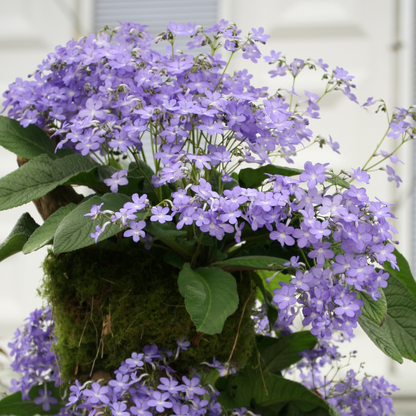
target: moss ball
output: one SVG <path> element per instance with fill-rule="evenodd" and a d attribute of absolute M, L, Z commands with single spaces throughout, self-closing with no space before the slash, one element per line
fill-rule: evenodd
<path fill-rule="evenodd" d="M 201 362 L 216 359 L 225 363 L 229 358 L 238 332 L 237 342 L 232 355 L 231 363 L 238 367 L 244 364 L 250 355 L 254 340 L 254 324 L 251 318 L 251 312 L 255 302 L 249 275 L 243 274 L 236 276 L 239 299 L 239 306 L 236 312 L 227 319 L 221 334 L 209 335 L 197 332 L 185 308 L 184 299 L 179 293 L 177 279 L 179 270 L 161 261 L 164 253 L 157 250 L 136 249 L 128 253 L 95 249 L 85 249 L 58 255 L 49 252 L 44 262 L 44 280 L 40 293 L 52 307 L 55 324 L 56 341 L 55 350 L 58 356 L 62 377 L 66 380 L 83 377 L 97 370 L 112 372 L 120 366 L 121 361 L 127 359 L 134 352 L 141 352 L 144 346 L 152 344 L 175 351 L 177 347 L 176 340 L 184 335 L 192 343 L 188 350 L 181 353 L 173 368 L 180 372 L 185 372 L 192 368 L 198 368 Z M 243 318 L 241 311 L 247 302 Z"/>

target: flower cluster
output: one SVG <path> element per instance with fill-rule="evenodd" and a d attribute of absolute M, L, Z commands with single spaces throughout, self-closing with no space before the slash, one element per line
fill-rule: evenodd
<path fill-rule="evenodd" d="M 390 384 L 382 377 L 370 377 L 367 375 L 360 380 L 358 377 L 359 373 L 350 368 L 344 378 L 340 381 L 335 381 L 336 374 L 339 370 L 349 366 L 340 364 L 343 358 L 338 351 L 338 346 L 332 342 L 321 341 L 317 347 L 311 351 L 304 351 L 302 354 L 303 358 L 296 366 L 301 378 L 303 384 L 327 400 L 331 405 L 336 406 L 338 411 L 344 416 L 378 415 L 383 416 L 394 414 L 393 407 L 393 401 L 391 394 L 399 389 L 394 385 Z"/>
<path fill-rule="evenodd" d="M 8 345 L 11 350 L 10 355 L 15 357 L 10 367 L 16 372 L 23 374 L 19 380 L 13 379 L 10 390 L 13 392 L 20 391 L 24 400 L 29 400 L 28 394 L 32 387 L 48 382 L 55 382 L 56 385 L 60 383 L 59 374 L 57 370 L 57 358 L 53 352 L 52 348 L 52 344 L 55 338 L 53 333 L 54 327 L 51 310 L 48 307 L 44 309 L 35 309 L 26 320 L 27 322 L 22 329 L 17 328 L 12 341 Z"/>
<path fill-rule="evenodd" d="M 171 351 L 160 349 L 155 345 L 147 346 L 143 349 L 143 353 L 133 353 L 130 358 L 122 362 L 120 367 L 114 373 L 116 378 L 108 382 L 105 386 L 97 382 L 88 382 L 82 385 L 77 381 L 71 388 L 67 406 L 71 409 L 77 411 L 84 409 L 94 415 L 94 409 L 108 409 L 115 415 L 127 416 L 132 415 L 140 415 L 149 416 L 160 413 L 169 412 L 169 414 L 188 416 L 209 415 L 220 415 L 222 411 L 221 405 L 217 402 L 216 393 L 210 386 L 201 384 L 201 376 L 196 373 L 189 377 L 176 375 L 174 370 L 170 366 L 170 362 L 177 357 L 180 349 L 186 350 L 190 343 L 181 341 L 174 359 Z"/>

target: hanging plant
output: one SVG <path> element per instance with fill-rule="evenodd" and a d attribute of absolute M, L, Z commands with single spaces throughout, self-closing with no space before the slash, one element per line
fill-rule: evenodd
<path fill-rule="evenodd" d="M 415 324 L 408 318 L 416 312 L 416 287 L 405 259 L 393 248 L 390 204 L 370 200 L 360 183 L 368 183 L 371 171 L 386 169 L 389 181 L 402 182 L 387 162 L 396 158 L 395 151 L 414 136 L 408 118 L 414 116 L 413 110 L 398 109 L 389 120 L 389 129 L 363 167 L 337 173 L 327 164 L 306 162 L 303 169 L 287 167 L 298 152 L 314 145 L 329 146 L 338 153 L 339 144 L 312 133 L 308 120 L 320 117 L 319 103 L 329 93 L 342 93 L 356 103 L 351 74 L 338 67 L 330 73 L 322 61 L 295 59 L 292 63 L 274 50 L 264 57 L 259 50 L 269 37 L 261 27 L 244 37 L 235 25 L 224 20 L 210 28 L 172 24 L 154 40 L 142 25 L 128 23 L 56 48 L 28 80 L 17 79 L 4 95 L 9 118 L 0 118 L 0 144 L 17 155 L 20 168 L 0 180 L 0 210 L 5 210 L 34 201 L 45 222 L 41 226 L 25 213 L 0 249 L 1 260 L 21 250 L 26 254 L 51 244 L 44 266 L 45 276 L 40 292 L 49 308 L 33 313 L 27 326 L 17 333 L 13 344 L 14 368 L 25 373 L 12 387 L 16 393 L 0 401 L 0 413 L 29 414 L 149 415 L 161 413 L 189 416 L 208 414 L 316 415 L 361 414 L 361 409 L 372 405 L 379 415 L 391 413 L 393 387 L 383 379 L 365 377 L 360 383 L 352 369 L 343 381 L 327 383 L 323 368 L 342 359 L 334 342 L 339 335 L 348 340 L 359 323 L 382 352 L 402 363 L 404 357 L 416 361 Z M 248 71 L 226 72 L 235 53 L 255 63 L 262 58 L 271 65 L 270 77 L 287 76 L 293 78 L 292 90 L 254 87 Z M 305 70 L 321 71 L 324 84 L 322 95 L 296 91 L 296 79 Z M 175 38 L 189 35 L 189 54 L 175 48 Z M 394 152 L 378 150 L 390 137 L 399 141 Z M 156 41 L 168 44 L 165 54 L 151 49 Z M 406 299 L 406 311 L 397 311 L 397 296 Z M 77 193 L 77 186 L 89 187 L 88 197 Z M 301 383 L 289 379 L 293 370 L 301 375 Z M 302 323 L 303 331 L 295 330 L 295 319 Z M 385 102 L 378 102 L 380 111 L 386 110 Z M 370 98 L 363 106 L 375 104 Z"/>

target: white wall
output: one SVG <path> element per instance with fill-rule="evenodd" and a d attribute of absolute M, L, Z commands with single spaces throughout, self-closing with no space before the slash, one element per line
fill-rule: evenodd
<path fill-rule="evenodd" d="M 17 77 L 24 78 L 35 71 L 38 64 L 59 44 L 64 44 L 73 37 L 78 37 L 82 34 L 89 34 L 92 26 L 92 0 L 38 0 L 34 1 L 26 0 L 0 0 L 0 90 L 2 94 Z M 36 291 L 40 284 L 43 273 L 40 267 L 43 259 L 47 253 L 45 248 L 35 253 L 25 256 L 21 253 L 7 259 L 0 264 L 0 348 L 5 347 L 10 340 L 16 328 L 21 325 L 30 312 L 43 304 Z M 29 212 L 40 225 L 43 221 L 32 204 L 28 204 L 22 207 L 0 213 L 0 243 L 5 239 L 22 213 Z M 0 178 L 17 168 L 15 155 L 0 147 Z"/>

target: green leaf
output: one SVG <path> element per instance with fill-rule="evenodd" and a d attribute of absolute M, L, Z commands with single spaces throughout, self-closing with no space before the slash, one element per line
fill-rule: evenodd
<path fill-rule="evenodd" d="M 377 347 L 390 357 L 402 364 L 404 357 L 416 362 L 416 321 L 414 317 L 416 316 L 416 301 L 404 285 L 397 279 L 391 275 L 388 280 L 388 286 L 384 290 L 387 302 L 387 316 L 382 326 L 379 326 L 370 319 L 363 315 L 359 316 L 359 323 L 367 334 Z"/>
<path fill-rule="evenodd" d="M 69 154 L 73 152 L 69 150 L 58 150 L 55 154 L 55 145 L 53 140 L 47 135 L 45 131 L 34 125 L 29 125 L 26 129 L 17 121 L 0 115 L 0 145 L 19 156 L 28 159 L 32 159 L 42 154 L 47 154 L 50 158 L 55 159 Z"/>
<path fill-rule="evenodd" d="M 254 369 L 251 365 L 247 365 L 244 370 L 234 375 L 229 376 L 219 380 L 216 385 L 220 392 L 218 399 L 222 406 L 227 410 L 244 407 L 254 412 L 260 408 L 264 410 L 263 414 L 278 415 L 286 415 L 285 407 L 290 403 L 291 408 L 294 406 L 298 413 L 290 413 L 305 416 L 309 414 L 327 416 L 331 414 L 330 409 L 327 403 L 317 395 L 299 383 L 292 381 L 271 373 L 261 373 L 258 369 Z"/>
<path fill-rule="evenodd" d="M 416 300 L 416 283 L 414 278 L 411 272 L 409 265 L 407 261 L 401 253 L 400 253 L 396 248 L 393 253 L 396 257 L 399 270 L 393 269 L 388 261 L 384 262 L 383 267 L 391 276 L 393 276 L 403 284 Z"/>
<path fill-rule="evenodd" d="M 383 290 L 380 287 L 379 290 L 381 297 L 376 301 L 369 295 L 365 293 L 361 292 L 357 292 L 357 298 L 364 300 L 364 305 L 361 309 L 363 316 L 364 316 L 379 326 L 383 325 L 384 322 L 387 316 L 387 301 Z"/>
<path fill-rule="evenodd" d="M 286 268 L 283 264 L 288 261 L 280 258 L 265 256 L 246 256 L 242 257 L 238 257 L 212 263 L 212 266 L 218 267 L 225 270 L 230 272 L 240 270 L 282 270 Z"/>
<path fill-rule="evenodd" d="M 176 252 L 168 251 L 164 256 L 163 260 L 164 262 L 173 266 L 179 269 L 182 269 L 185 262 L 184 258 L 179 254 Z"/>
<path fill-rule="evenodd" d="M 73 203 L 67 205 L 60 208 L 49 217 L 45 221 L 42 225 L 35 230 L 29 238 L 22 250 L 23 254 L 27 254 L 32 252 L 38 250 L 48 244 L 52 243 L 55 233 L 62 219 L 74 209 L 75 209 L 77 205 Z"/>
<path fill-rule="evenodd" d="M 30 236 L 39 226 L 30 215 L 29 213 L 24 213 L 19 219 L 14 227 L 11 232 L 5 240 L 0 246 L 0 261 L 5 259 L 18 252 L 20 252 Z"/>
<path fill-rule="evenodd" d="M 226 318 L 235 312 L 238 306 L 239 301 L 236 282 L 234 277 L 228 273 L 216 268 L 199 268 L 192 270 L 187 262 L 179 274 L 178 283 L 180 292 L 185 299 L 185 306 L 198 331 L 211 335 L 221 333 Z"/>
<path fill-rule="evenodd" d="M 187 234 L 185 230 L 177 230 L 175 224 L 171 222 L 165 222 L 163 225 L 158 222 L 152 222 L 148 221 L 144 230 L 149 233 L 154 237 L 157 238 L 164 243 L 174 251 L 180 255 L 184 260 L 182 261 L 190 260 L 194 252 L 194 245 L 184 244 L 180 242 Z"/>
<path fill-rule="evenodd" d="M 245 187 L 250 188 L 258 188 L 262 183 L 265 179 L 269 178 L 265 173 L 272 174 L 276 174 L 284 176 L 295 176 L 300 174 L 304 172 L 304 170 L 286 167 L 273 165 L 266 165 L 256 169 L 248 168 L 242 169 L 239 173 L 239 180 Z"/>
<path fill-rule="evenodd" d="M 63 219 L 56 230 L 53 249 L 55 254 L 73 251 L 82 248 L 96 244 L 90 234 L 95 232 L 97 224 L 101 227 L 110 219 L 105 217 L 92 221 L 90 217 L 83 216 L 90 212 L 92 205 L 98 205 L 104 202 L 102 209 L 106 209 L 114 211 L 118 211 L 125 203 L 131 201 L 126 195 L 115 193 L 110 193 L 101 197 L 95 196 L 80 204 Z M 102 235 L 98 238 L 98 242 L 106 239 L 118 233 L 122 230 L 118 224 L 109 223 Z"/>
<path fill-rule="evenodd" d="M 27 162 L 22 167 L 0 179 L 0 210 L 3 210 L 19 206 L 32 201 L 45 195 L 57 187 L 66 183 L 74 176 L 81 172 L 85 172 L 91 170 L 95 165 L 91 159 L 78 154 L 67 156 L 63 158 L 54 160 L 45 154 L 43 154 Z"/>
<path fill-rule="evenodd" d="M 44 386 L 42 385 L 33 387 L 29 393 L 30 400 L 23 401 L 21 392 L 17 392 L 6 397 L 0 400 L 0 414 L 5 415 L 23 416 L 48 415 L 55 415 L 59 413 L 60 409 L 66 405 L 66 404 L 60 397 L 59 387 L 55 387 L 53 382 L 47 383 L 47 389 L 52 391 L 52 396 L 58 399 L 58 404 L 51 405 L 51 409 L 48 411 L 43 410 L 42 405 L 37 405 L 32 401 L 40 395 L 39 391 L 41 388 L 43 393 Z"/>
<path fill-rule="evenodd" d="M 273 373 L 278 375 L 282 370 L 287 368 L 299 361 L 303 357 L 298 354 L 305 350 L 311 350 L 317 345 L 317 338 L 308 331 L 301 331 L 277 338 L 274 338 L 262 336 L 257 336 L 257 347 L 259 356 L 255 358 L 261 365 L 263 373 Z M 257 364 L 256 362 L 252 362 L 253 366 Z"/>
<path fill-rule="evenodd" d="M 110 188 L 104 183 L 104 179 L 110 178 L 112 174 L 118 170 L 110 166 L 105 165 L 99 165 L 94 167 L 88 171 L 81 172 L 71 177 L 65 184 L 70 185 L 75 185 L 86 186 L 98 192 L 102 193 L 106 193 L 110 192 Z M 122 187 L 118 188 L 121 189 Z"/>
<path fill-rule="evenodd" d="M 184 237 L 188 234 L 183 230 L 177 230 L 175 224 L 171 222 L 165 222 L 163 225 L 156 221 L 152 222 L 148 221 L 145 230 L 149 232 L 153 236 L 160 239 Z"/>
<path fill-rule="evenodd" d="M 328 182 L 334 185 L 335 185 L 348 189 L 350 188 L 350 184 L 346 181 L 333 174 L 332 177 L 326 178 L 326 182 Z"/>

